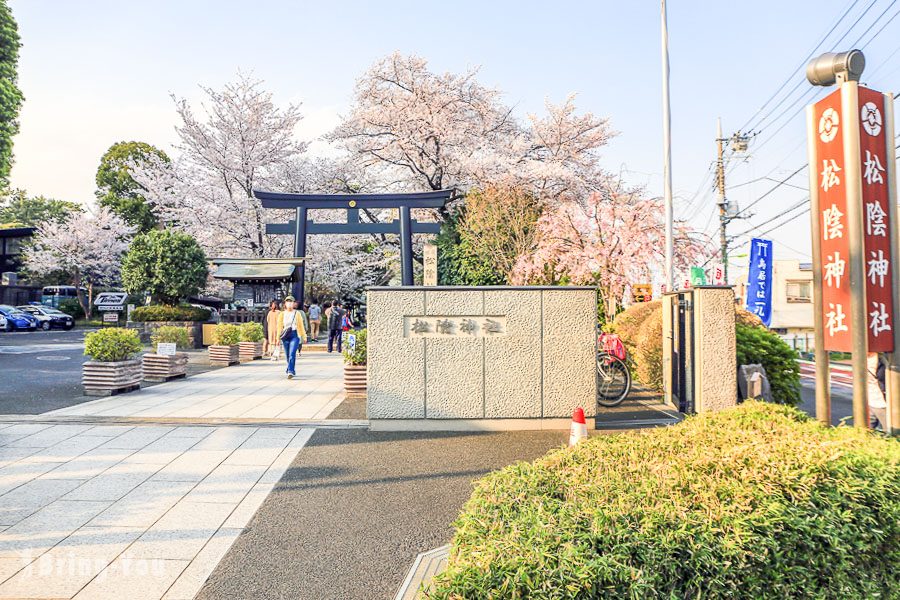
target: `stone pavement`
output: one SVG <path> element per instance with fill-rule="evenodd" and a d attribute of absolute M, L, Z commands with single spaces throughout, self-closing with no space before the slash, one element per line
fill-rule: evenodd
<path fill-rule="evenodd" d="M 255 419 L 288 420 L 319 419 L 328 415 L 343 399 L 343 364 L 340 355 L 321 353 L 304 353 L 298 363 L 298 377 L 288 381 L 285 374 L 285 362 L 256 361 L 221 370 L 212 371 L 127 394 L 100 399 L 45 413 L 49 416 L 104 416 L 152 418 L 219 419 Z"/>
<path fill-rule="evenodd" d="M 298 365 L 299 378 L 286 380 L 283 363 L 261 361 L 213 371 L 120 396 L 97 400 L 36 416 L 7 415 L 0 420 L 0 598 L 192 599 L 315 430 L 290 424 L 325 417 L 343 399 L 340 356 L 305 353 Z"/>

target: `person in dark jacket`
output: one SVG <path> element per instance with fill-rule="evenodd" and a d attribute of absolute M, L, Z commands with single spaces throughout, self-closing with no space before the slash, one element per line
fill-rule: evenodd
<path fill-rule="evenodd" d="M 344 312 L 340 301 L 335 301 L 328 316 L 328 326 L 329 334 L 327 348 L 327 352 L 331 353 L 333 351 L 335 339 L 336 341 L 336 348 L 339 353 L 342 351 L 342 337 L 343 333 L 342 328 Z"/>

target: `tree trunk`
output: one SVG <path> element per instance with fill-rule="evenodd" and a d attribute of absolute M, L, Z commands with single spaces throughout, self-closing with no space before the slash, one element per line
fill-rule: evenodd
<path fill-rule="evenodd" d="M 81 278 L 80 273 L 76 268 L 73 278 L 73 282 L 76 289 L 76 296 L 85 316 L 86 319 L 90 319 L 90 315 L 89 311 L 91 307 L 91 301 L 89 298 L 87 304 L 85 304 L 85 299 L 81 287 Z"/>

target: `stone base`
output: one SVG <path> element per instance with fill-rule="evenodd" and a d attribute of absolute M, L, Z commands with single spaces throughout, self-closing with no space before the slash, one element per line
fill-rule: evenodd
<path fill-rule="evenodd" d="M 370 419 L 370 430 L 375 431 L 520 431 L 551 430 L 568 431 L 572 422 L 570 418 L 551 418 L 541 419 L 536 419 Z M 587 429 L 592 431 L 595 427 L 595 418 L 586 418 Z"/>

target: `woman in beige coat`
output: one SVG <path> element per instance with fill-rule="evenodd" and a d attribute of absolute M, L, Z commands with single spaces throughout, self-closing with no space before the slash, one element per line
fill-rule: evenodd
<path fill-rule="evenodd" d="M 280 347 L 281 343 L 279 337 L 280 332 L 277 325 L 280 312 L 277 301 L 272 300 L 269 305 L 269 309 L 266 316 L 266 336 L 264 352 L 272 356 L 272 359 L 275 360 L 275 349 Z"/>

